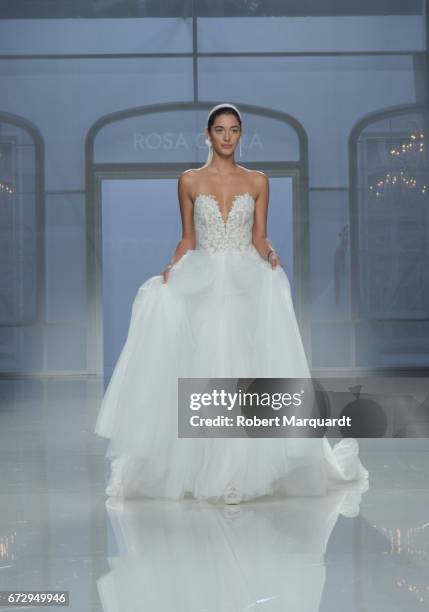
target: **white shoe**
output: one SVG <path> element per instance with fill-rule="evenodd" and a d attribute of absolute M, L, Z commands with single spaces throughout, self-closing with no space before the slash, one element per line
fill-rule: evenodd
<path fill-rule="evenodd" d="M 239 504 L 242 500 L 242 496 L 239 490 L 233 486 L 232 485 L 228 485 L 225 490 L 223 494 L 224 503 L 227 504 Z"/>

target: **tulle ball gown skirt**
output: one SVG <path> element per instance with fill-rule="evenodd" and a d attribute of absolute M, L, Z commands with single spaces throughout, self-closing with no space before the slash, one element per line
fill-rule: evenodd
<path fill-rule="evenodd" d="M 269 378 L 310 377 L 309 371 L 294 310 L 288 278 L 281 265 L 273 269 L 251 245 L 246 249 L 231 249 L 215 252 L 204 249 L 189 250 L 171 270 L 168 282 L 164 283 L 161 275 L 151 277 L 141 285 L 133 302 L 128 335 L 103 398 L 95 428 L 96 434 L 110 440 L 107 455 L 112 459 L 110 480 L 105 493 L 124 498 L 142 497 L 180 499 L 186 496 L 212 501 L 221 499 L 225 488 L 231 484 L 240 490 L 244 501 L 264 495 L 321 496 L 333 488 L 354 484 L 361 492 L 367 489 L 368 473 L 359 460 L 357 440 L 345 438 L 333 448 L 325 438 L 178 438 L 177 381 L 178 377 L 224 378 Z"/>

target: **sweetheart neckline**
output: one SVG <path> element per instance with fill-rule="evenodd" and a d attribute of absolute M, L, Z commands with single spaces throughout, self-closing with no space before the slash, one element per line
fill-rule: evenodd
<path fill-rule="evenodd" d="M 249 195 L 253 202 L 255 202 L 255 198 L 249 192 L 245 192 L 237 194 L 233 196 L 231 201 L 231 205 L 227 213 L 226 220 L 223 218 L 219 203 L 219 202 L 214 194 L 210 194 L 199 192 L 195 197 L 194 204 L 200 196 L 207 197 L 213 201 L 218 211 L 220 217 L 224 224 L 225 228 L 226 228 L 232 211 L 238 198 L 243 197 Z"/>

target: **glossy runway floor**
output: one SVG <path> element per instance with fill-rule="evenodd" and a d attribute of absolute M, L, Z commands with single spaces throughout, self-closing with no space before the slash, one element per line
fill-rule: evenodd
<path fill-rule="evenodd" d="M 265 498 L 238 506 L 214 505 L 189 499 L 182 502 L 162 502 L 151 500 L 116 502 L 104 495 L 109 466 L 103 454 L 108 443 L 92 434 L 101 391 L 99 381 L 43 380 L 1 381 L 0 442 L 1 463 L 0 590 L 68 590 L 71 598 L 67 610 L 122 612 L 236 612 L 240 611 L 293 612 L 385 612 L 429 610 L 429 445 L 426 439 L 360 440 L 361 460 L 369 472 L 369 490 L 360 497 L 353 490 L 337 492 L 325 498 L 300 498 L 276 500 Z"/>

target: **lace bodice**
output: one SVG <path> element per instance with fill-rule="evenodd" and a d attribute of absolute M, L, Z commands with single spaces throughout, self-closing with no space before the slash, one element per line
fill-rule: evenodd
<path fill-rule="evenodd" d="M 254 216 L 255 201 L 251 194 L 247 192 L 234 196 L 226 222 L 223 219 L 219 205 L 214 195 L 201 193 L 196 196 L 194 203 L 194 219 L 197 249 L 206 249 L 212 252 L 218 252 L 230 249 L 244 250 L 252 246 L 252 231 Z"/>

